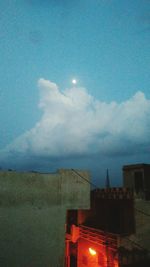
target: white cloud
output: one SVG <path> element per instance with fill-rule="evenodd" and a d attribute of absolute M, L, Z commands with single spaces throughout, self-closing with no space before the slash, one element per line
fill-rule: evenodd
<path fill-rule="evenodd" d="M 50 81 L 40 78 L 38 83 L 40 94 L 39 108 L 41 108 L 43 112 L 41 119 L 32 129 L 18 138 L 11 144 L 6 147 L 1 153 L 9 154 L 12 153 L 25 155 L 58 157 L 56 156 L 66 156 L 90 153 L 103 153 L 107 154 L 128 153 L 147 152 L 149 148 L 150 142 L 149 138 L 150 134 L 150 100 L 146 99 L 144 94 L 141 92 L 137 92 L 133 97 L 126 101 L 121 103 L 112 102 L 108 103 L 102 102 L 89 95 L 85 88 L 78 88 L 74 87 L 61 92 L 56 84 Z"/>

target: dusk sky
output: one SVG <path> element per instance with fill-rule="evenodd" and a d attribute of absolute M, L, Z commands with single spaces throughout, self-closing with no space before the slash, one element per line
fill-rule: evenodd
<path fill-rule="evenodd" d="M 60 168 L 73 168 L 90 170 L 93 182 L 104 187 L 107 167 L 109 169 L 110 181 L 111 185 L 122 185 L 122 168 L 123 164 L 142 163 L 150 163 L 150 0 L 144 0 L 13 0 L 0 0 L 0 126 L 0 168 L 5 169 L 11 169 L 27 171 L 34 170 L 44 172 L 52 172 Z M 77 83 L 73 84 L 71 79 L 76 79 Z"/>

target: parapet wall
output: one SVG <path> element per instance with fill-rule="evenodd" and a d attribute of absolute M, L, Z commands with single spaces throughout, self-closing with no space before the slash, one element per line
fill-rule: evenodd
<path fill-rule="evenodd" d="M 116 187 L 112 188 L 107 188 L 101 189 L 97 189 L 93 191 L 95 195 L 97 198 L 106 199 L 133 199 L 133 190 L 128 188 Z"/>
<path fill-rule="evenodd" d="M 95 225 L 101 229 L 109 232 L 121 234 L 129 234 L 134 233 L 135 229 L 134 216 L 134 201 L 133 194 L 132 190 L 125 188 L 121 188 L 113 187 L 115 188 L 111 188 L 97 189 L 93 191 L 92 190 L 91 201 L 91 206 L 92 206 L 96 216 L 94 221 Z"/>
<path fill-rule="evenodd" d="M 79 172 L 80 176 L 74 173 L 70 170 L 63 170 L 63 169 L 54 174 L 30 173 L 21 173 L 12 171 L 0 172 L 0 254 L 0 267 L 7 267 L 63 267 L 64 265 L 65 228 L 67 209 L 90 209 L 90 184 L 80 177 L 82 176 L 89 180 L 89 174 L 86 172 Z"/>

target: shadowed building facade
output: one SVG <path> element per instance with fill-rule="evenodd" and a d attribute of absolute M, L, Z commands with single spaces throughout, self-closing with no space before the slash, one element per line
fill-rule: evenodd
<path fill-rule="evenodd" d="M 145 164 L 136 164 L 136 165 L 123 166 L 124 186 L 119 188 L 112 188 L 106 185 L 107 188 L 91 190 L 91 208 L 88 210 L 72 210 L 68 211 L 67 222 L 66 246 L 67 250 L 66 252 L 67 258 L 66 263 L 66 267 L 137 267 L 144 266 L 149 267 L 150 261 L 150 202 L 148 199 L 149 184 L 150 178 L 149 165 Z"/>
<path fill-rule="evenodd" d="M 150 164 L 145 164 L 144 163 L 140 164 L 128 165 L 123 166 L 123 183 L 124 187 L 132 188 L 134 191 L 135 197 L 141 199 L 150 200 Z"/>

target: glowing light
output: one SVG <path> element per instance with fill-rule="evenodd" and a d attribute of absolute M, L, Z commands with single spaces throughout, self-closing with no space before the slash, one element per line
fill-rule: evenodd
<path fill-rule="evenodd" d="M 119 266 L 118 261 L 116 259 L 114 262 L 114 266 L 117 267 Z"/>
<path fill-rule="evenodd" d="M 73 79 L 72 82 L 74 85 L 77 84 L 77 80 L 75 79 Z"/>
<path fill-rule="evenodd" d="M 97 255 L 96 254 L 96 251 L 94 249 L 90 248 L 89 249 L 89 253 L 93 256 Z"/>

